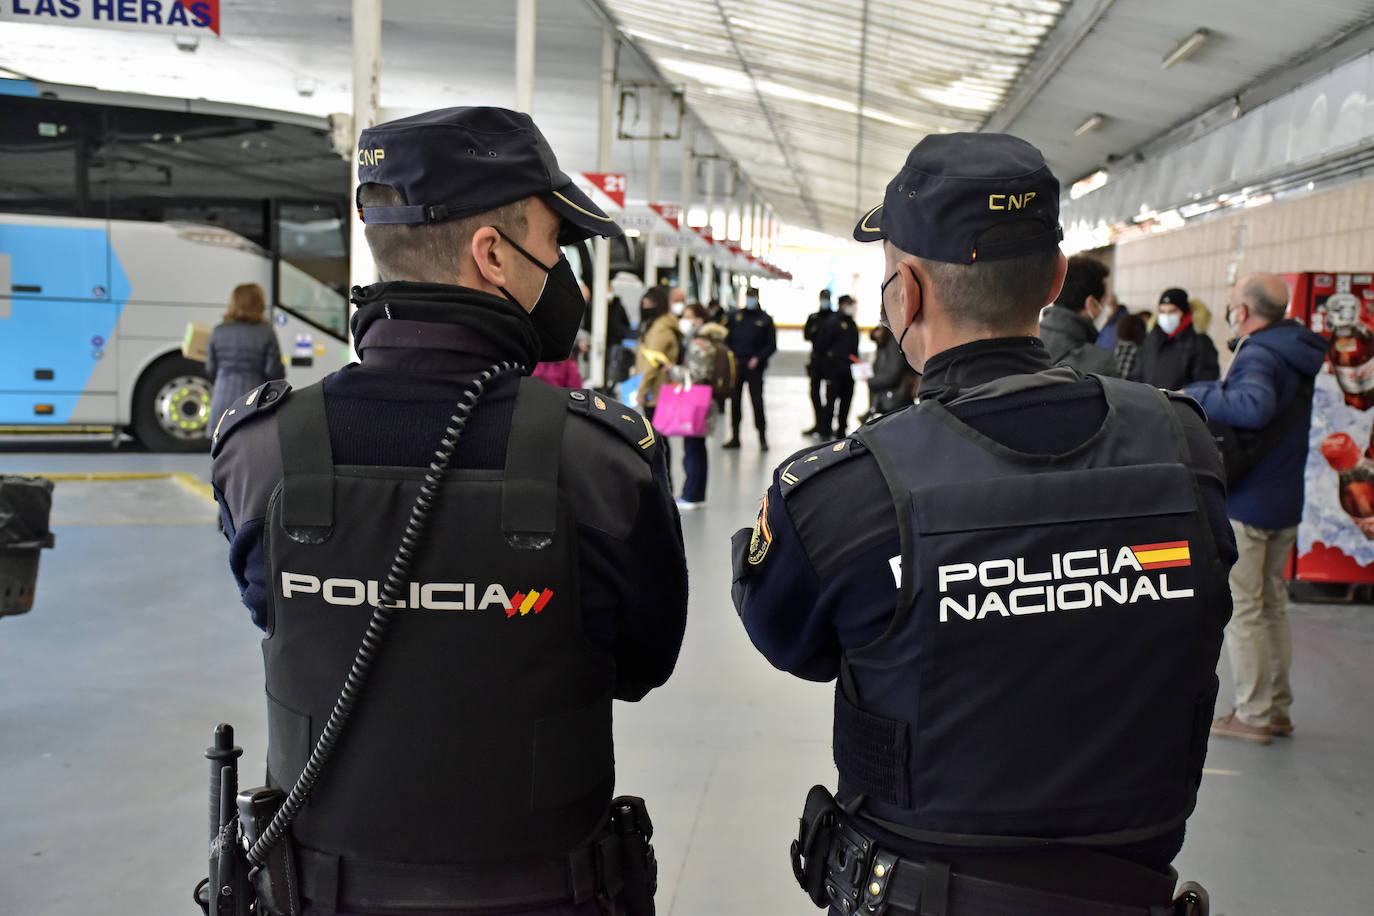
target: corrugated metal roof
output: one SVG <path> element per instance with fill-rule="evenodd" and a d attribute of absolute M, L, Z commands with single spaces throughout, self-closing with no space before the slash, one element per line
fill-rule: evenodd
<path fill-rule="evenodd" d="M 1294 60 L 1330 44 L 1344 34 L 1374 22 L 1374 3 L 1369 0 L 1274 0 L 1264 3 L 1242 0 L 1117 0 L 1097 3 L 1106 11 L 1014 117 L 995 118 L 992 126 L 1022 136 L 1039 147 L 1065 185 L 1132 152 L 1189 118 L 1241 92 L 1262 78 L 1291 67 Z M 1206 29 L 1209 35 L 1197 51 L 1179 64 L 1164 69 L 1163 58 L 1197 29 Z M 1095 112 L 1105 116 L 1100 126 L 1077 137 L 1074 130 Z M 1047 48 L 1059 40 L 1058 30 L 1047 39 Z"/>
<path fill-rule="evenodd" d="M 920 135 L 977 128 L 999 105 L 1066 5 L 1058 0 L 679 0 L 667 11 L 660 0 L 602 0 L 624 32 L 671 79 L 683 84 L 689 106 L 784 219 L 847 235 L 856 215 L 879 200 L 886 185 Z"/>

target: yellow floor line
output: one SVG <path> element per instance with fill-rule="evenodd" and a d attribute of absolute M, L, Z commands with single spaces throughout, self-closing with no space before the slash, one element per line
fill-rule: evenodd
<path fill-rule="evenodd" d="M 162 479 L 170 479 L 191 494 L 211 504 L 215 504 L 212 487 L 207 483 L 186 472 L 63 472 L 53 473 L 31 472 L 21 472 L 16 476 L 42 477 L 53 481 L 106 482 L 132 481 Z"/>
<path fill-rule="evenodd" d="M 177 472 L 170 475 L 173 481 L 190 493 L 213 505 L 216 504 L 211 485 L 190 474 L 183 472 Z"/>
<path fill-rule="evenodd" d="M 0 427 L 0 433 L 5 434 L 28 435 L 83 435 L 110 434 L 114 433 L 114 428 L 109 426 L 70 426 L 62 427 L 40 426 L 6 425 Z"/>
<path fill-rule="evenodd" d="M 1216 768 L 1204 767 L 1203 772 L 1206 775 L 1221 776 L 1242 776 L 1243 772 Z"/>
<path fill-rule="evenodd" d="M 161 479 L 171 476 L 171 472 L 59 472 L 55 473 L 35 472 L 19 472 L 17 476 L 41 477 L 55 481 L 123 481 Z"/>
<path fill-rule="evenodd" d="M 78 527 L 154 526 L 194 525 L 203 526 L 207 524 L 207 518 L 167 518 L 125 519 L 90 521 L 66 522 L 59 520 L 55 520 L 51 523 L 55 529 Z"/>

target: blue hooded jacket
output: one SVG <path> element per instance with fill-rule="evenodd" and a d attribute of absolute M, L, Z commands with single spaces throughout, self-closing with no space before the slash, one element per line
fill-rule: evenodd
<path fill-rule="evenodd" d="M 1259 429 L 1271 422 L 1295 394 L 1302 378 L 1314 376 L 1321 368 L 1330 342 L 1296 321 L 1284 320 L 1255 332 L 1242 340 L 1223 380 L 1191 384 L 1183 390 L 1201 404 L 1209 419 L 1246 429 Z M 1294 526 L 1301 521 L 1304 498 L 1304 474 L 1309 441 L 1309 422 L 1296 425 L 1228 494 L 1228 514 L 1232 519 L 1259 528 L 1274 530 Z"/>

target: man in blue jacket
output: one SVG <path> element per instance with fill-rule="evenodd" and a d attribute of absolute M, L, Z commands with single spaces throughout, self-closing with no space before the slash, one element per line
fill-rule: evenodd
<path fill-rule="evenodd" d="M 1235 684 L 1235 709 L 1212 725 L 1211 734 L 1266 745 L 1273 735 L 1290 736 L 1294 728 L 1289 714 L 1292 698 L 1288 674 L 1291 658 L 1291 638 L 1286 612 L 1285 565 L 1295 542 L 1304 502 L 1304 478 L 1310 422 L 1311 392 L 1301 384 L 1319 371 L 1327 349 L 1327 340 L 1293 320 L 1285 320 L 1289 291 L 1281 278 L 1271 274 L 1253 274 L 1242 279 L 1231 291 L 1226 318 L 1233 332 L 1235 357 L 1224 380 L 1191 384 L 1183 389 L 1203 406 L 1209 418 L 1241 429 L 1262 430 L 1272 423 L 1288 422 L 1288 428 L 1246 475 L 1229 483 L 1228 511 L 1240 555 L 1229 576 L 1235 610 L 1225 633 Z M 1291 405 L 1297 416 L 1284 418 Z"/>

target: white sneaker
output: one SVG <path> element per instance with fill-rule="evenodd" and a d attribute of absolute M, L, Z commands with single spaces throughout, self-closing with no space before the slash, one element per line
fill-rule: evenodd
<path fill-rule="evenodd" d="M 675 500 L 676 505 L 680 511 L 688 511 L 700 508 L 704 506 L 704 501 L 690 501 L 680 498 Z"/>

